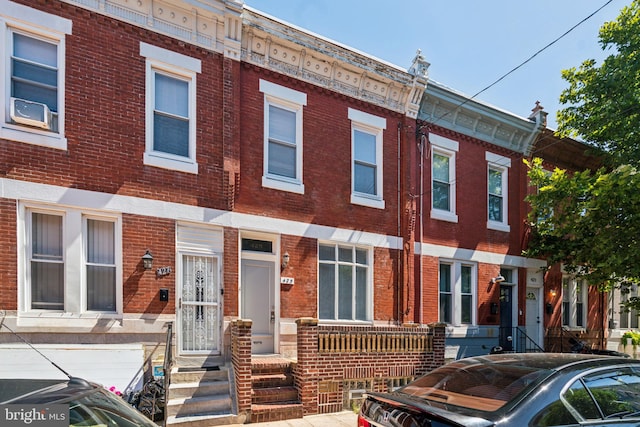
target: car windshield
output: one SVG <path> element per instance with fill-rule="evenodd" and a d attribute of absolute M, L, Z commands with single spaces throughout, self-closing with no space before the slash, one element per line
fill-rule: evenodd
<path fill-rule="evenodd" d="M 534 387 L 550 375 L 551 371 L 532 367 L 506 364 L 466 363 L 460 363 L 454 362 L 439 368 L 416 380 L 398 391 L 402 393 L 434 402 L 482 411 L 492 412 L 498 410 L 515 397 L 526 390 Z"/>
<path fill-rule="evenodd" d="M 100 390 L 97 392 L 86 394 L 69 402 L 69 414 L 71 426 L 100 426 L 127 427 L 156 426 L 156 425 L 118 397 L 107 391 Z"/>

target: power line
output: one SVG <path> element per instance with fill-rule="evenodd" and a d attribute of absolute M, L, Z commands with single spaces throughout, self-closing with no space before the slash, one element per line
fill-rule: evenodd
<path fill-rule="evenodd" d="M 528 63 L 544 51 L 552 46 L 595 15 L 601 10 L 611 3 L 614 0 L 609 0 L 586 17 L 570 28 L 561 35 L 540 49 L 514 68 L 501 76 L 492 83 L 487 86 L 466 99 L 456 107 L 459 108 L 475 98 L 479 95 L 491 88 L 522 67 Z M 447 116 L 451 112 L 446 112 L 432 123 L 435 124 L 440 120 Z"/>

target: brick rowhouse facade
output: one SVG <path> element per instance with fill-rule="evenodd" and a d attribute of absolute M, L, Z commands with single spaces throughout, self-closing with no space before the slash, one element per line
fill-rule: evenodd
<path fill-rule="evenodd" d="M 428 64 L 419 52 L 408 70 L 400 69 L 274 19 L 234 1 L 206 0 L 195 6 L 181 0 L 154 1 L 0 0 L 4 64 L 1 74 L 6 89 L 0 133 L 1 186 L 0 215 L 3 219 L 2 306 L 5 324 L 33 343 L 61 350 L 80 344 L 82 349 L 134 353 L 131 368 L 116 379 L 120 389 L 139 387 L 136 376 L 149 371 L 163 352 L 168 322 L 175 322 L 173 342 L 176 362 L 191 366 L 231 363 L 247 369 L 233 352 L 230 325 L 240 319 L 244 354 L 278 354 L 291 359 L 300 356 L 300 324 L 329 328 L 358 328 L 385 335 L 396 327 L 409 341 L 428 324 L 439 323 L 435 347 L 405 360 L 395 349 L 378 349 L 399 364 L 408 364 L 401 381 L 435 367 L 444 356 L 445 341 L 449 358 L 484 353 L 500 342 L 505 285 L 490 280 L 506 273 L 512 298 L 510 326 L 527 326 L 525 303 L 529 285 L 540 291 L 542 262 L 523 259 L 526 174 L 521 158 L 528 155 L 544 125 L 541 112 L 523 120 L 477 102 L 463 103 L 463 97 L 427 80 Z M 322 397 L 309 397 L 309 384 L 298 385 L 308 413 L 336 410 L 349 389 L 361 387 L 351 369 L 358 359 L 342 355 L 342 383 L 318 385 Z M 450 160 L 455 184 L 448 212 L 432 209 L 433 153 Z M 488 219 L 488 176 L 505 178 L 493 200 L 504 200 L 498 221 Z M 106 362 L 99 370 L 91 365 L 82 375 L 109 382 L 124 365 Z M 32 64 L 48 78 L 45 84 L 22 71 L 21 64 Z M 18 116 L 20 104 L 43 110 L 43 116 Z M 25 88 L 46 86 L 50 96 L 40 98 Z M 18 338 L 2 329 L 0 344 L 12 345 Z M 443 274 L 450 274 L 451 291 L 441 292 Z M 145 269 L 142 257 L 148 252 L 153 258 L 153 268 Z M 238 391 L 246 405 L 247 389 Z"/>

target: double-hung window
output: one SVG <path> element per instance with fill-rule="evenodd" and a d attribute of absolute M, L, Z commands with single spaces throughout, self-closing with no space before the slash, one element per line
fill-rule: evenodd
<path fill-rule="evenodd" d="M 574 276 L 569 276 L 565 275 L 562 279 L 562 314 L 563 326 L 571 328 L 587 328 L 586 322 L 587 294 L 587 285 L 584 279 L 575 278 Z"/>
<path fill-rule="evenodd" d="M 609 301 L 611 309 L 611 323 L 610 328 L 615 329 L 640 329 L 640 311 L 633 309 L 627 309 L 625 304 L 631 300 L 640 297 L 640 292 L 637 285 L 630 285 L 622 289 L 618 288 L 609 293 Z"/>
<path fill-rule="evenodd" d="M 53 15 L 5 0 L 0 0 L 0 44 L 7 48 L 2 50 L 4 57 L 0 63 L 4 64 L 4 70 L 0 75 L 6 76 L 3 84 L 6 89 L 4 99 L 0 106 L 0 111 L 3 118 L 0 128 L 0 138 L 66 150 L 67 144 L 64 134 L 64 106 L 65 94 L 64 90 L 65 68 L 65 36 L 71 33 L 72 24 L 70 20 Z"/>
<path fill-rule="evenodd" d="M 348 116 L 351 122 L 352 158 L 352 186 L 351 203 L 382 209 L 386 206 L 383 197 L 383 131 L 386 127 L 386 119 L 353 109 L 349 107 Z"/>
<path fill-rule="evenodd" d="M 431 160 L 432 178 L 431 187 L 432 201 L 431 218 L 442 220 L 453 222 L 457 222 L 456 205 L 456 154 L 458 150 L 458 142 L 438 135 L 432 134 L 429 138 L 431 145 Z"/>
<path fill-rule="evenodd" d="M 264 187 L 304 194 L 303 176 L 303 151 L 302 136 L 303 108 L 307 102 L 306 94 L 260 79 L 260 90 L 264 95 L 264 150 L 262 183 Z"/>
<path fill-rule="evenodd" d="M 168 169 L 197 174 L 198 166 L 196 159 L 196 75 L 201 72 L 201 61 L 197 59 L 141 42 L 140 47 L 140 55 L 146 58 L 146 141 L 144 157 L 144 164 Z"/>
<path fill-rule="evenodd" d="M 475 324 L 475 318 L 476 314 L 475 305 L 477 283 L 476 269 L 474 265 L 465 263 L 450 261 L 444 261 L 439 264 L 439 321 L 448 324 L 456 326 Z"/>
<path fill-rule="evenodd" d="M 487 215 L 488 215 L 487 228 L 507 232 L 511 230 L 508 222 L 508 170 L 511 165 L 511 160 L 506 157 L 487 152 L 486 155 L 486 160 L 488 164 L 487 175 L 487 185 L 488 193 L 487 204 L 488 208 Z"/>
<path fill-rule="evenodd" d="M 121 227 L 119 217 L 103 216 L 97 213 L 80 211 L 75 209 L 57 210 L 33 207 L 25 207 L 21 212 L 25 238 L 24 243 L 25 252 L 24 261 L 24 286 L 21 291 L 21 313 L 27 315 L 34 313 L 40 316 L 54 315 L 79 316 L 84 317 L 102 313 L 113 314 L 122 312 L 121 250 Z"/>
<path fill-rule="evenodd" d="M 367 321 L 371 320 L 371 310 L 372 292 L 371 288 L 372 278 L 370 255 L 369 249 L 344 244 L 319 244 L 319 274 L 318 305 L 319 319 L 324 320 Z"/>

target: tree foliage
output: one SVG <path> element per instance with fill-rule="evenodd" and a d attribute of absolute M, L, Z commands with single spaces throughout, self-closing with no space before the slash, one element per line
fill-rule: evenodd
<path fill-rule="evenodd" d="M 562 76 L 570 85 L 560 94 L 560 102 L 566 107 L 557 112 L 558 129 L 560 136 L 580 138 L 611 155 L 608 159 L 616 165 L 628 163 L 638 165 L 640 161 L 640 1 L 634 0 L 630 5 L 622 9 L 617 20 L 605 23 L 599 31 L 599 42 L 603 50 L 611 52 L 599 66 L 594 59 L 585 60 L 580 67 L 562 71 Z"/>
<path fill-rule="evenodd" d="M 617 19 L 602 26 L 599 33 L 600 45 L 611 53 L 599 66 L 595 60 L 585 60 L 580 67 L 562 71 L 562 76 L 570 85 L 561 93 L 560 102 L 567 106 L 558 112 L 559 136 L 579 138 L 602 153 L 606 167 L 597 171 L 580 171 L 572 173 L 558 169 L 550 173 L 543 168 L 542 160 L 536 159 L 527 162 L 530 180 L 539 190 L 527 198 L 531 206 L 529 222 L 533 233 L 525 256 L 546 256 L 550 263 L 562 263 L 566 269 L 584 277 L 592 284 L 599 284 L 605 291 L 617 287 L 628 294 L 630 286 L 640 284 L 640 4 L 640 0 L 635 0 L 622 10 Z M 640 309 L 640 298 L 629 298 L 628 308 Z"/>

